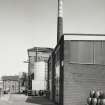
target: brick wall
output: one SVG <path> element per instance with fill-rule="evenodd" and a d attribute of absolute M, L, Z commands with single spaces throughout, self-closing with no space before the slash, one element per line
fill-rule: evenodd
<path fill-rule="evenodd" d="M 64 65 L 64 105 L 84 105 L 86 104 L 86 100 L 89 95 L 89 91 L 92 89 L 101 89 L 105 91 L 105 66 L 101 65 L 95 65 L 87 64 L 89 65 L 83 64 L 85 65 L 79 64 L 71 64 L 67 62 L 65 62 Z"/>

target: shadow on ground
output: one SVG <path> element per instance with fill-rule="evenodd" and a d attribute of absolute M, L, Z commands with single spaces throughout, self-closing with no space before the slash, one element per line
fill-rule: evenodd
<path fill-rule="evenodd" d="M 42 105 L 56 105 L 54 104 L 45 97 L 32 96 L 29 96 L 26 100 L 27 103 L 32 103 Z"/>

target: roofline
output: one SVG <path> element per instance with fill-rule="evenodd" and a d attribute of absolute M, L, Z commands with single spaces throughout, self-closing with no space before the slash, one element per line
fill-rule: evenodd
<path fill-rule="evenodd" d="M 2 76 L 2 80 L 11 80 L 15 81 L 19 80 L 19 76 L 17 75 L 15 76 Z"/>
<path fill-rule="evenodd" d="M 36 51 L 37 48 L 39 52 L 40 50 L 43 51 L 44 51 L 44 48 L 46 52 L 46 50 L 49 51 L 53 51 L 53 48 L 41 47 L 35 47 L 27 49 L 27 51 L 34 51 L 32 50 Z"/>
<path fill-rule="evenodd" d="M 97 34 L 85 33 L 65 33 L 62 35 L 82 35 L 80 36 L 85 35 L 92 36 L 90 35 L 95 36 L 100 36 L 98 35 L 102 36 L 105 36 L 105 34 L 101 34 L 95 33 Z"/>

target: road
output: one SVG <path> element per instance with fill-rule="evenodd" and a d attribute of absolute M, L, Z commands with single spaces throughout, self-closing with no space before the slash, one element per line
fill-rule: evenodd
<path fill-rule="evenodd" d="M 47 99 L 48 98 L 42 97 L 36 97 L 28 96 L 17 94 L 9 94 L 2 96 L 0 99 L 0 105 L 55 105 Z"/>

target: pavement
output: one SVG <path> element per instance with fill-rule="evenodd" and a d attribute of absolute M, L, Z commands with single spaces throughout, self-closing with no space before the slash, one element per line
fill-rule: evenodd
<path fill-rule="evenodd" d="M 2 95 L 4 96 L 0 97 L 0 105 L 56 105 L 54 104 L 45 97 L 31 96 L 27 96 L 20 94 L 5 94 L 7 95 Z"/>

